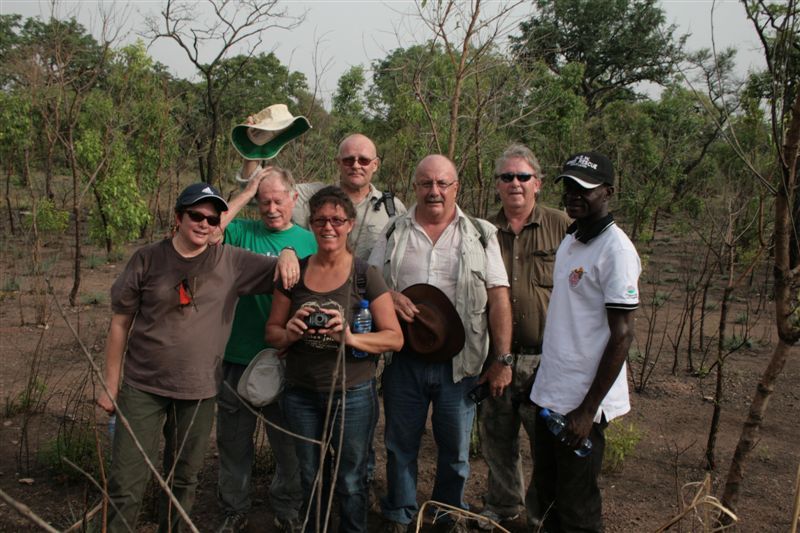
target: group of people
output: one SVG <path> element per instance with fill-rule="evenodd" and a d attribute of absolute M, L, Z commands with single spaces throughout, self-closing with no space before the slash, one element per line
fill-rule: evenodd
<path fill-rule="evenodd" d="M 479 529 L 516 519 L 524 509 L 529 524 L 551 532 L 602 530 L 601 499 L 597 483 L 607 422 L 629 410 L 625 361 L 632 337 L 641 265 L 635 249 L 608 211 L 614 188 L 614 168 L 606 156 L 590 151 L 570 157 L 554 181 L 562 183 L 565 212 L 536 202 L 544 178 L 538 160 L 526 146 L 512 144 L 495 161 L 495 184 L 502 206 L 489 222 L 468 215 L 456 204 L 460 183 L 455 163 L 443 155 L 429 155 L 418 163 L 412 180 L 416 203 L 407 210 L 401 201 L 371 184 L 380 162 L 374 142 L 358 133 L 341 141 L 336 159 L 340 177 L 338 186 L 294 182 L 289 170 L 246 160 L 240 173 L 247 186 L 228 202 L 209 184 L 196 184 L 185 189 L 176 202 L 174 237 L 138 249 L 112 288 L 112 316 L 106 351 L 106 391 L 97 399 L 101 407 L 125 420 L 115 434 L 109 478 L 108 531 L 133 530 L 149 473 L 143 455 L 156 462 L 160 434 L 165 435 L 164 478 L 173 495 L 161 498 L 159 531 L 177 530 L 191 507 L 216 408 L 219 458 L 218 496 L 225 518 L 218 531 L 245 531 L 252 502 L 251 480 L 257 412 L 265 418 L 276 469 L 268 492 L 278 530 L 321 531 L 331 518 L 330 501 L 338 501 L 338 531 L 366 532 L 370 482 L 374 468 L 374 435 L 379 413 L 377 362 L 383 353 L 382 394 L 385 419 L 386 493 L 380 501 L 384 532 L 406 532 L 419 511 L 417 480 L 420 444 L 430 409 L 437 456 L 432 499 L 464 510 L 471 432 L 476 414 L 489 477 Z M 235 393 L 249 361 L 266 348 L 278 349 L 285 362 L 285 386 L 279 402 L 254 410 Z M 531 482 L 525 485 L 519 439 L 521 424 L 530 438 L 535 467 Z M 566 416 L 566 430 L 555 436 L 538 413 L 544 408 Z M 356 332 L 351 324 L 363 301 L 367 301 L 373 324 L 370 332 Z M 446 515 L 435 522 L 445 531 L 467 531 L 465 522 Z M 235 216 L 255 199 L 261 220 L 248 220 Z M 573 453 L 589 437 L 593 452 L 584 458 Z M 322 312 L 325 322 L 310 319 Z"/>

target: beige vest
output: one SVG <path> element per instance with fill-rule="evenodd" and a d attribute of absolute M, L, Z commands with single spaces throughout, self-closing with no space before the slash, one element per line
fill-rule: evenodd
<path fill-rule="evenodd" d="M 487 355 L 489 346 L 488 323 L 488 297 L 486 285 L 487 269 L 487 256 L 478 231 L 464 213 L 457 206 L 458 228 L 462 237 L 462 248 L 457 251 L 459 255 L 459 263 L 455 306 L 464 326 L 466 339 L 464 349 L 454 357 L 452 364 L 453 380 L 456 384 L 464 377 L 479 375 Z M 411 227 L 411 213 L 397 217 L 394 228 L 386 243 L 386 252 L 383 269 L 383 275 L 390 288 L 395 289 L 398 272 L 403 260 Z M 482 226 L 485 239 L 490 239 L 496 232 L 496 227 L 488 222 L 478 219 L 472 219 Z M 391 362 L 391 357 L 387 356 L 387 364 Z"/>

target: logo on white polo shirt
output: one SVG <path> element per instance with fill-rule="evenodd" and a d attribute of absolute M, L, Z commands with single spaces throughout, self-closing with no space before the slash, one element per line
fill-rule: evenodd
<path fill-rule="evenodd" d="M 570 287 L 575 288 L 578 284 L 582 278 L 585 270 L 581 267 L 573 269 L 570 273 L 569 280 Z"/>
<path fill-rule="evenodd" d="M 626 289 L 625 294 L 625 298 L 628 299 L 638 299 L 638 291 L 636 287 L 632 285 L 628 285 Z"/>

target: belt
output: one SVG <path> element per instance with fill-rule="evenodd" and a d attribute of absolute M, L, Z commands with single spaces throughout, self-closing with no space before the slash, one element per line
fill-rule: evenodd
<path fill-rule="evenodd" d="M 512 352 L 517 355 L 522 356 L 537 355 L 541 355 L 541 345 L 531 346 L 524 346 L 514 345 Z"/>

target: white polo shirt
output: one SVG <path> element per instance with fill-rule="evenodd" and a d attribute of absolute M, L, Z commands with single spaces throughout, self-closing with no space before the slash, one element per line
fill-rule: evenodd
<path fill-rule="evenodd" d="M 534 403 L 562 414 L 568 413 L 580 405 L 594 380 L 601 359 L 610 337 L 606 309 L 634 310 L 639 304 L 638 278 L 641 271 L 640 259 L 632 242 L 616 224 L 611 221 L 600 233 L 585 243 L 577 239 L 574 234 L 568 234 L 561 243 L 556 254 L 553 278 L 554 282 L 544 334 L 541 361 L 530 397 Z M 602 415 L 609 421 L 630 411 L 626 365 L 623 364 L 620 374 L 601 403 L 593 421 L 600 422 Z"/>

